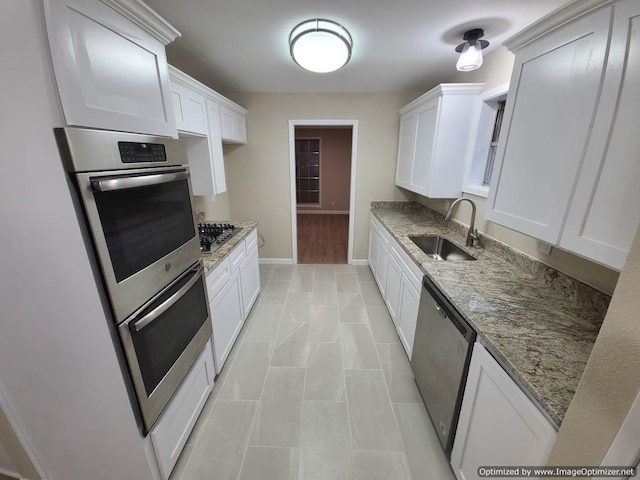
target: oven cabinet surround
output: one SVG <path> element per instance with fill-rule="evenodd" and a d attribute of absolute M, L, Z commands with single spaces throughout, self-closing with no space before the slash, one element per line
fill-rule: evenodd
<path fill-rule="evenodd" d="M 231 112 L 243 118 L 242 125 L 243 141 L 234 141 L 234 143 L 246 143 L 246 110 L 173 66 L 169 65 L 169 73 L 172 103 L 179 135 L 187 145 L 192 185 L 194 195 L 213 196 L 226 191 L 226 183 L 222 143 L 227 140 L 223 138 L 223 127 L 228 120 L 226 112 Z M 231 119 L 232 126 L 235 120 Z"/>
<path fill-rule="evenodd" d="M 259 265 L 257 241 L 257 230 L 254 229 L 245 239 L 240 242 L 207 274 L 206 281 L 213 327 L 213 341 L 216 373 L 220 373 L 239 333 L 255 302 L 260 291 Z"/>
<path fill-rule="evenodd" d="M 67 125 L 175 137 L 177 136 L 171 101 L 165 46 L 181 34 L 139 0 L 44 0 L 45 16 L 50 49 L 58 89 Z"/>
<path fill-rule="evenodd" d="M 555 441 L 557 433 L 552 425 L 484 347 L 477 341 L 474 346 L 451 456 L 451 465 L 458 480 L 469 480 L 478 478 L 478 467 L 483 466 L 526 466 L 545 465 Z"/>
<path fill-rule="evenodd" d="M 215 369 L 211 341 L 209 341 L 197 358 L 177 391 L 150 433 L 158 464 L 163 480 L 168 479 L 179 457 L 213 387 L 215 374 Z"/>
<path fill-rule="evenodd" d="M 460 197 L 464 179 L 465 162 L 472 137 L 472 120 L 476 111 L 480 106 L 479 96 L 485 84 L 440 84 L 401 109 L 396 175 L 395 185 L 424 196 L 434 198 L 455 198 Z"/>
<path fill-rule="evenodd" d="M 506 44 L 516 55 L 514 68 L 491 185 L 486 216 L 490 220 L 616 269 L 622 268 L 640 221 L 640 161 L 640 138 L 635 127 L 640 121 L 640 91 L 635 87 L 640 79 L 640 5 L 636 0 L 574 2 L 510 39 Z"/>
<path fill-rule="evenodd" d="M 373 274 L 402 344 L 409 359 L 411 359 L 418 314 L 421 286 L 423 275 L 421 270 L 378 220 L 371 213 L 370 217 L 369 264 Z"/>

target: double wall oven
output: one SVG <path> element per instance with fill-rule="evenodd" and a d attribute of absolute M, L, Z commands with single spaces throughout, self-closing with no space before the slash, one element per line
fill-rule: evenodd
<path fill-rule="evenodd" d="M 72 128 L 56 129 L 56 134 L 66 168 L 74 180 L 92 238 L 94 248 L 142 416 L 145 434 L 149 431 L 212 334 L 206 291 L 203 265 L 200 259 L 200 243 L 192 205 L 192 196 L 185 145 L 179 140 L 124 133 Z"/>

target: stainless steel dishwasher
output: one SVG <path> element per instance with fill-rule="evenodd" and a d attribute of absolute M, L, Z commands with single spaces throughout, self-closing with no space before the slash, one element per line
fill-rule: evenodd
<path fill-rule="evenodd" d="M 444 450 L 450 456 L 464 390 L 471 353 L 476 333 L 437 288 L 429 278 L 424 276 L 411 363 L 415 378 L 424 402 Z"/>

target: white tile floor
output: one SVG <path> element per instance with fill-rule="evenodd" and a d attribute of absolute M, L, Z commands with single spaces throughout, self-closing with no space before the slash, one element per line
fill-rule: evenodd
<path fill-rule="evenodd" d="M 343 480 L 450 480 L 454 478 L 419 395 L 408 361 L 368 267 L 341 265 L 307 265 L 283 266 L 261 265 L 262 292 L 237 341 L 172 475 L 171 480 Z"/>

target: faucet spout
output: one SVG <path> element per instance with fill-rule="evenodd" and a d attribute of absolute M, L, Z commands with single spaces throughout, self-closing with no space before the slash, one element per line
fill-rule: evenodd
<path fill-rule="evenodd" d="M 465 246 L 473 246 L 474 240 L 478 240 L 478 234 L 475 225 L 476 206 L 472 199 L 462 197 L 455 200 L 450 206 L 445 216 L 445 221 L 450 220 L 454 209 L 457 205 L 463 201 L 467 201 L 471 204 L 472 210 L 469 228 L 467 236 Z"/>

